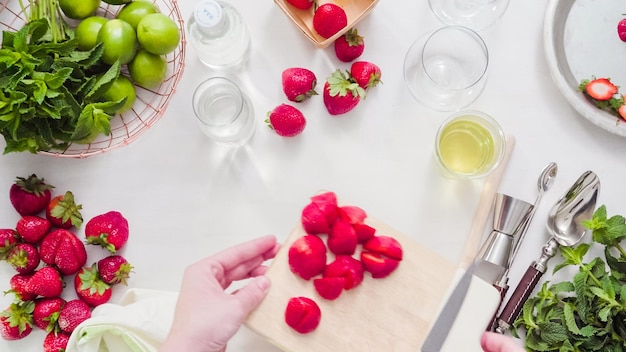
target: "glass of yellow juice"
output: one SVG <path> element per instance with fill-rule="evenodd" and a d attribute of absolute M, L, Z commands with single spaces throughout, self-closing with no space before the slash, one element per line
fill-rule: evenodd
<path fill-rule="evenodd" d="M 484 177 L 493 171 L 502 161 L 506 145 L 504 132 L 496 120 L 483 112 L 470 110 L 456 112 L 445 120 L 438 130 L 435 141 L 435 159 L 440 169 L 445 176 L 458 179 L 474 179 Z"/>

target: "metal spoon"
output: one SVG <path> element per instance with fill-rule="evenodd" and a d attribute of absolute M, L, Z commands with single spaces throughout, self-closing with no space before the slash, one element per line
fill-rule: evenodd
<path fill-rule="evenodd" d="M 517 318 L 522 309 L 523 305 L 528 298 L 541 277 L 546 270 L 548 260 L 554 256 L 559 246 L 573 246 L 581 240 L 587 231 L 583 224 L 584 220 L 591 219 L 596 206 L 598 194 L 600 189 L 600 181 L 596 174 L 590 171 L 586 171 L 578 179 L 550 210 L 547 221 L 547 229 L 551 236 L 550 240 L 543 246 L 540 258 L 531 264 L 517 286 L 511 297 L 497 320 L 496 332 L 503 333 L 508 329 Z"/>

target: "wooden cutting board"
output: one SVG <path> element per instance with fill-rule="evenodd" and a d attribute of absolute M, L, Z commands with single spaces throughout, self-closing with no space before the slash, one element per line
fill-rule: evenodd
<path fill-rule="evenodd" d="M 404 258 L 398 268 L 388 277 L 374 280 L 367 272 L 361 285 L 349 291 L 344 291 L 338 299 L 330 302 L 318 296 L 311 281 L 305 281 L 291 272 L 288 263 L 288 249 L 293 242 L 306 233 L 300 224 L 296 226 L 269 267 L 266 274 L 273 284 L 267 296 L 259 307 L 249 315 L 245 325 L 284 351 L 299 352 L 326 352 L 373 351 L 416 352 L 421 347 L 447 296 L 456 279 L 459 267 L 464 268 L 472 261 L 480 243 L 498 186 L 515 145 L 515 138 L 507 135 L 507 146 L 504 160 L 498 169 L 485 180 L 472 225 L 464 245 L 460 261 L 455 263 L 449 261 L 377 219 L 368 216 L 365 222 L 377 229 L 377 235 L 387 235 L 395 237 L 403 246 Z M 296 296 L 304 296 L 314 299 L 321 308 L 322 316 L 320 324 L 316 330 L 307 334 L 299 334 L 286 325 L 284 318 L 285 308 L 289 299 Z"/>
<path fill-rule="evenodd" d="M 306 233 L 301 225 L 296 226 L 273 261 L 266 275 L 270 278 L 272 285 L 268 295 L 259 308 L 252 313 L 245 324 L 283 350 L 296 352 L 343 351 L 416 351 L 425 338 L 430 324 L 438 312 L 440 302 L 456 272 L 456 264 L 447 260 L 378 220 L 368 217 L 366 223 L 376 228 L 378 235 L 388 235 L 397 239 L 403 246 L 404 257 L 398 268 L 388 277 L 374 280 L 367 272 L 361 285 L 342 293 L 338 299 L 331 301 L 321 298 L 316 292 L 311 281 L 304 280 L 292 273 L 289 268 L 287 254 L 291 243 Z M 320 324 L 316 330 L 308 334 L 299 334 L 284 323 L 284 313 L 288 300 L 295 296 L 306 296 L 316 301 L 321 308 L 322 316 Z"/>

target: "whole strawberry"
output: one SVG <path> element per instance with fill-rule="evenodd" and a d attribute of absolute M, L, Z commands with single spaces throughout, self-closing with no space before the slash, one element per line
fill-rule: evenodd
<path fill-rule="evenodd" d="M 55 297 L 53 298 L 39 298 L 35 300 L 35 306 L 33 312 L 33 322 L 35 326 L 47 332 L 50 332 L 59 330 L 57 321 L 61 310 L 67 301 L 59 297 Z"/>
<path fill-rule="evenodd" d="M 16 230 L 24 242 L 32 244 L 36 244 L 40 242 L 43 237 L 47 234 L 51 227 L 51 223 L 47 219 L 34 215 L 25 215 L 19 219 L 16 225 Z"/>
<path fill-rule="evenodd" d="M 121 249 L 127 241 L 129 236 L 129 229 L 128 222 L 120 212 L 115 211 L 112 211 L 96 216 L 87 222 L 85 229 L 85 233 L 88 244 L 94 244 L 99 245 L 113 253 Z"/>
<path fill-rule="evenodd" d="M 73 226 L 78 228 L 82 225 L 83 219 L 80 210 L 82 209 L 82 205 L 75 203 L 74 195 L 69 190 L 63 195 L 56 196 L 51 199 L 46 208 L 46 218 L 50 221 L 53 226 L 60 228 L 68 229 Z"/>
<path fill-rule="evenodd" d="M 626 42 L 626 18 L 620 20 L 617 25 L 617 29 L 618 37 L 619 37 L 621 41 Z"/>
<path fill-rule="evenodd" d="M 306 125 L 306 120 L 301 111 L 291 105 L 285 104 L 280 104 L 268 113 L 268 119 L 265 121 L 271 129 L 273 129 L 278 135 L 286 137 L 292 137 L 301 133 L 304 129 Z"/>
<path fill-rule="evenodd" d="M 16 340 L 21 339 L 29 335 L 32 331 L 33 326 L 32 319 L 32 314 L 34 307 L 34 303 L 29 301 L 30 302 L 19 302 L 11 304 L 9 307 L 0 313 L 0 336 L 6 340 Z"/>
<path fill-rule="evenodd" d="M 11 203 L 16 210 L 21 215 L 30 215 L 38 213 L 44 210 L 48 204 L 51 198 L 51 190 L 54 186 L 46 184 L 43 178 L 40 179 L 34 174 L 26 178 L 18 177 L 10 189 L 9 195 Z"/>
<path fill-rule="evenodd" d="M 295 7 L 299 9 L 305 10 L 311 8 L 314 2 L 314 0 L 287 0 L 288 3 Z"/>
<path fill-rule="evenodd" d="M 382 74 L 380 68 L 376 65 L 370 62 L 364 61 L 357 61 L 352 64 L 350 70 L 350 74 L 353 80 L 358 83 L 361 88 L 367 90 L 381 83 L 381 76 Z"/>
<path fill-rule="evenodd" d="M 43 352 L 62 352 L 66 351 L 70 336 L 69 334 L 61 331 L 53 331 L 48 333 L 44 339 L 43 344 Z"/>
<path fill-rule="evenodd" d="M 330 38 L 347 26 L 347 16 L 342 7 L 332 3 L 325 3 L 318 7 L 315 12 L 313 18 L 313 27 L 318 34 L 324 38 Z"/>
<path fill-rule="evenodd" d="M 91 308 L 86 303 L 79 299 L 75 299 L 67 301 L 67 302 L 62 309 L 57 320 L 59 328 L 64 332 L 71 334 L 78 325 L 87 319 L 91 318 Z"/>
<path fill-rule="evenodd" d="M 364 38 L 358 34 L 358 30 L 356 28 L 352 28 L 346 32 L 346 33 L 335 40 L 334 44 L 334 48 L 337 58 L 341 61 L 346 62 L 350 62 L 361 56 L 364 51 L 365 46 L 364 42 Z"/>
<path fill-rule="evenodd" d="M 32 245 L 27 243 L 17 243 L 11 250 L 8 254 L 6 259 L 8 263 L 12 265 L 17 272 L 21 274 L 28 274 L 34 272 L 38 266 L 40 262 L 40 258 L 39 253 L 36 248 Z"/>
<path fill-rule="evenodd" d="M 16 245 L 19 240 L 19 237 L 16 231 L 12 229 L 0 229 L 0 260 L 4 260 L 12 248 Z"/>
<path fill-rule="evenodd" d="M 25 286 L 26 292 L 40 296 L 50 298 L 59 297 L 62 292 L 64 284 L 63 280 L 59 272 L 51 266 L 45 266 L 36 271 L 28 280 Z"/>
<path fill-rule="evenodd" d="M 30 278 L 34 274 L 17 274 L 12 276 L 9 282 L 10 286 L 10 290 L 4 293 L 13 293 L 18 300 L 25 301 L 34 300 L 37 296 L 37 295 L 26 291 L 26 284 Z"/>
<path fill-rule="evenodd" d="M 325 83 L 324 88 L 323 98 L 326 109 L 332 115 L 337 115 L 347 113 L 356 107 L 361 98 L 365 96 L 365 91 L 356 83 L 348 79 L 344 73 L 340 70 L 335 70 Z"/>
<path fill-rule="evenodd" d="M 85 246 L 75 234 L 68 230 L 64 229 L 56 229 L 45 236 L 40 245 L 39 252 L 41 256 L 41 260 L 45 263 L 58 269 L 60 273 L 67 276 L 74 274 L 80 270 L 86 264 L 87 256 Z"/>
<path fill-rule="evenodd" d="M 313 72 L 305 68 L 294 67 L 285 69 L 282 73 L 282 88 L 288 100 L 295 102 L 302 102 L 308 99 L 312 96 L 318 94 L 315 90 L 317 79 Z"/>
<path fill-rule="evenodd" d="M 97 264 L 98 273 L 102 281 L 110 285 L 121 284 L 127 285 L 126 281 L 130 276 L 130 272 L 132 271 L 133 267 L 125 258 L 119 255 L 113 255 L 104 258 L 98 261 Z"/>
<path fill-rule="evenodd" d="M 109 301 L 111 297 L 112 291 L 111 286 L 104 282 L 99 275 L 97 265 L 95 264 L 90 267 L 86 267 L 77 273 L 74 279 L 74 287 L 78 297 L 90 306 L 95 307 Z"/>

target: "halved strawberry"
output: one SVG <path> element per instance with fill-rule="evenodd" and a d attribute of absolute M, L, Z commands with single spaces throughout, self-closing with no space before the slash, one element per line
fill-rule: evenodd
<path fill-rule="evenodd" d="M 375 236 L 363 245 L 364 250 L 380 254 L 399 261 L 402 260 L 403 254 L 403 250 L 401 245 L 395 238 L 388 236 Z"/>
<path fill-rule="evenodd" d="M 364 223 L 357 223 L 352 225 L 355 231 L 356 235 L 357 235 L 358 243 L 364 243 L 366 242 L 375 236 L 376 230 L 375 228 L 368 225 Z"/>
<path fill-rule="evenodd" d="M 323 277 L 343 277 L 345 280 L 344 289 L 349 290 L 361 284 L 364 276 L 364 270 L 360 261 L 348 255 L 338 255 L 333 262 L 327 265 L 323 273 Z"/>
<path fill-rule="evenodd" d="M 329 229 L 329 225 L 327 220 L 323 213 L 315 203 L 308 203 L 303 209 L 301 216 L 301 220 L 304 230 L 309 234 L 323 234 L 328 233 Z"/>
<path fill-rule="evenodd" d="M 383 278 L 387 276 L 397 268 L 399 264 L 398 260 L 390 258 L 378 253 L 363 251 L 365 252 L 361 252 L 361 261 L 363 265 L 365 271 L 370 272 L 373 278 Z"/>
<path fill-rule="evenodd" d="M 327 242 L 328 248 L 331 252 L 337 255 L 343 254 L 346 255 L 351 255 L 355 252 L 358 242 L 358 238 L 356 233 L 351 224 L 344 220 L 337 220 L 331 228 Z"/>
<path fill-rule="evenodd" d="M 594 99 L 603 101 L 611 99 L 618 91 L 618 87 L 613 84 L 608 78 L 596 78 L 587 83 L 585 87 L 585 90 L 590 97 Z"/>
<path fill-rule="evenodd" d="M 294 297 L 289 299 L 285 312 L 285 320 L 288 325 L 296 331 L 302 334 L 308 333 L 316 329 L 320 322 L 321 318 L 321 311 L 316 302 L 309 298 L 305 297 Z"/>
<path fill-rule="evenodd" d="M 311 197 L 311 202 L 317 205 L 324 215 L 329 225 L 332 225 L 338 216 L 338 205 L 336 196 L 334 192 L 324 192 Z"/>
<path fill-rule="evenodd" d="M 322 298 L 329 300 L 333 300 L 339 297 L 344 288 L 345 284 L 345 277 L 326 277 L 324 278 L 318 278 L 313 281 L 315 289 Z"/>
<path fill-rule="evenodd" d="M 314 235 L 306 235 L 297 239 L 290 247 L 288 253 L 288 260 L 291 271 L 306 280 L 308 280 L 312 277 L 320 274 L 323 272 L 326 265 L 326 247 L 323 241 L 318 237 Z"/>
<path fill-rule="evenodd" d="M 622 119 L 626 120 L 626 104 L 622 104 L 618 109 L 618 113 L 621 117 Z"/>
<path fill-rule="evenodd" d="M 339 211 L 340 217 L 351 224 L 363 223 L 363 222 L 367 216 L 366 212 L 361 208 L 357 206 L 350 205 L 344 206 L 339 207 Z"/>

